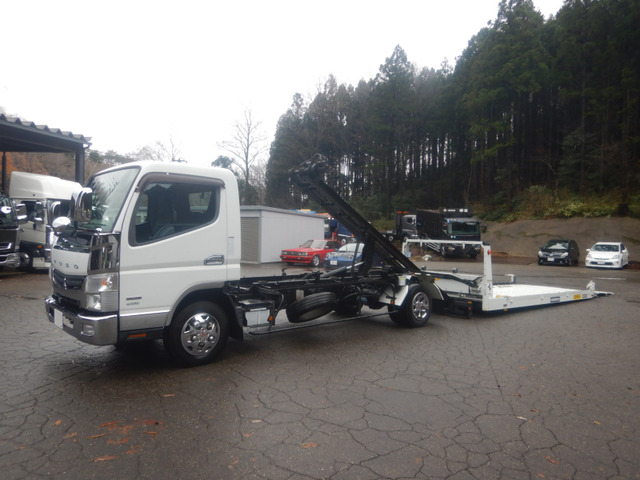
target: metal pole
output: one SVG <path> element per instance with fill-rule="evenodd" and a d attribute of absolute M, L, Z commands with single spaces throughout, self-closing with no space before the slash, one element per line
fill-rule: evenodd
<path fill-rule="evenodd" d="M 2 157 L 2 181 L 0 191 L 6 191 L 6 175 L 7 161 L 6 152 L 3 152 Z"/>
<path fill-rule="evenodd" d="M 85 152 L 84 147 L 81 147 L 76 150 L 75 155 L 75 181 L 84 186 L 85 181 L 84 177 L 85 173 L 84 171 L 85 161 Z"/>
<path fill-rule="evenodd" d="M 491 254 L 492 254 L 490 245 L 482 245 L 482 248 L 484 260 L 484 279 L 486 287 L 487 287 L 488 293 L 492 292 L 493 283 L 492 266 Z"/>

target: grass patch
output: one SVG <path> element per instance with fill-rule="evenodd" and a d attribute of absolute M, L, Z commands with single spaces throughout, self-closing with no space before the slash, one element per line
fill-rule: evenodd
<path fill-rule="evenodd" d="M 561 192 L 556 195 L 547 187 L 535 185 L 529 188 L 516 197 L 512 205 L 508 206 L 502 202 L 503 196 L 497 196 L 489 201 L 476 203 L 472 206 L 477 216 L 488 221 L 511 222 L 518 220 L 532 219 L 569 218 L 580 217 L 584 218 L 626 216 L 634 218 L 640 218 L 640 195 L 636 195 L 627 201 L 623 201 L 619 192 L 595 193 L 583 196 L 565 192 Z"/>

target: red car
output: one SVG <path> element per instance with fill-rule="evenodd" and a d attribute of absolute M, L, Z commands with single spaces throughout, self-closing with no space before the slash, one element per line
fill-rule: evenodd
<path fill-rule="evenodd" d="M 286 264 L 309 264 L 315 267 L 319 267 L 323 262 L 326 254 L 338 249 L 342 246 L 340 242 L 333 240 L 308 240 L 297 248 L 282 250 L 280 257 Z"/>

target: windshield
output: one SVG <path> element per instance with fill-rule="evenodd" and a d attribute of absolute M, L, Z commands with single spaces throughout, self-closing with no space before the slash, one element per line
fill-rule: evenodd
<path fill-rule="evenodd" d="M 568 246 L 569 241 L 559 240 L 554 240 L 547 242 L 543 247 L 543 249 L 548 250 L 564 250 L 568 249 L 569 245 Z"/>
<path fill-rule="evenodd" d="M 325 249 L 325 241 L 321 240 L 309 240 L 300 245 L 300 248 Z"/>
<path fill-rule="evenodd" d="M 356 243 L 348 243 L 341 247 L 338 251 L 341 252 L 355 252 L 356 250 L 360 251 L 361 249 L 360 244 Z"/>
<path fill-rule="evenodd" d="M 450 235 L 476 235 L 480 233 L 479 226 L 479 222 L 473 221 L 451 221 L 448 226 Z"/>
<path fill-rule="evenodd" d="M 96 230 L 94 229 L 99 229 L 104 232 L 111 232 L 133 183 L 138 172 L 138 168 L 125 168 L 125 169 L 108 172 L 94 176 L 89 182 L 88 187 L 92 189 L 92 199 L 91 218 L 89 222 L 77 225 L 79 228 Z"/>
<path fill-rule="evenodd" d="M 619 252 L 619 245 L 615 244 L 597 244 L 591 249 L 595 251 L 606 252 Z"/>

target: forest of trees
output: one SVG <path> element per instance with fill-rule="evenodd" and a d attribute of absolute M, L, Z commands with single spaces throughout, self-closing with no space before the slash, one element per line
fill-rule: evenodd
<path fill-rule="evenodd" d="M 326 181 L 371 220 L 389 215 L 394 209 L 471 205 L 500 219 L 517 210 L 535 216 L 590 214 L 609 214 L 639 205 L 640 79 L 640 0 L 567 0 L 556 16 L 545 20 L 530 0 L 501 0 L 497 18 L 473 37 L 453 67 L 445 63 L 438 70 L 415 67 L 398 45 L 373 79 L 360 81 L 357 86 L 338 84 L 332 75 L 309 103 L 297 94 L 290 109 L 280 118 L 271 148 L 266 175 L 267 204 L 285 208 L 313 207 L 302 193 L 289 186 L 288 170 L 317 153 L 327 156 L 333 168 Z"/>
<path fill-rule="evenodd" d="M 219 157 L 213 164 L 233 169 L 239 180 L 244 204 L 260 203 L 281 208 L 317 208 L 308 198 L 289 183 L 289 170 L 318 153 L 328 158 L 332 167 L 325 181 L 371 221 L 390 219 L 395 209 L 405 209 L 472 206 L 482 218 L 497 220 L 568 216 L 627 214 L 640 215 L 640 0 L 566 0 L 557 14 L 545 20 L 530 0 L 500 0 L 498 17 L 469 40 L 468 46 L 451 66 L 446 60 L 439 69 L 415 67 L 399 44 L 381 66 L 375 78 L 360 81 L 357 86 L 340 84 L 330 74 L 313 99 L 294 94 L 292 105 L 280 118 L 265 167 L 261 160 L 264 149 L 259 123 L 246 111 L 244 120 L 236 123 L 235 137 L 222 145 L 230 157 Z M 87 176 L 111 165 L 137 160 L 184 161 L 172 140 L 168 144 L 160 142 L 126 155 L 88 151 L 85 169 Z M 8 154 L 8 169 L 48 173 L 73 179 L 73 157 L 61 154 L 45 160 L 36 154 Z"/>

